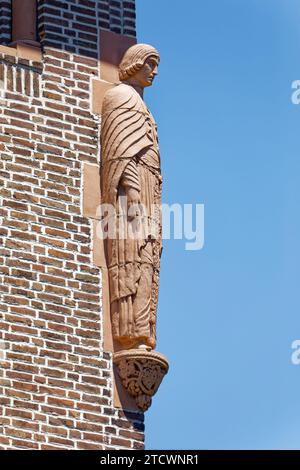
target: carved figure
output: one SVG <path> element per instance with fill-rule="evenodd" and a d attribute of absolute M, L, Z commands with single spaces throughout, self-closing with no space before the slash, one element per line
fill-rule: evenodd
<path fill-rule="evenodd" d="M 160 216 L 162 182 L 156 124 L 143 99 L 144 88 L 151 86 L 156 75 L 160 58 L 157 50 L 151 46 L 138 43 L 127 50 L 119 67 L 120 84 L 107 92 L 104 98 L 102 110 L 101 141 L 101 181 L 102 203 L 111 204 L 115 209 L 118 221 L 115 239 L 109 237 L 106 241 L 106 253 L 109 276 L 112 328 L 113 337 L 122 349 L 140 348 L 150 350 L 156 347 L 156 315 L 158 299 L 160 260 L 162 245 L 161 214 Z M 131 236 L 134 227 L 144 221 L 143 235 L 137 238 Z"/>

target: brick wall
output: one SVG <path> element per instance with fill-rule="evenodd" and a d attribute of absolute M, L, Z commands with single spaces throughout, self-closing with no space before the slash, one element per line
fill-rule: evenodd
<path fill-rule="evenodd" d="M 76 0 L 67 2 L 56 0 L 37 0 L 39 11 L 39 24 L 41 33 L 47 33 L 47 42 L 53 44 L 60 49 L 65 45 L 72 49 L 80 42 L 85 47 L 83 54 L 86 55 L 86 42 L 94 42 L 94 47 L 90 46 L 91 50 L 95 48 L 95 37 L 97 34 L 96 28 L 107 30 L 120 34 L 135 37 L 136 33 L 135 26 L 135 0 Z M 0 44 L 7 45 L 11 39 L 11 32 L 12 0 L 0 0 Z M 69 29 L 73 23 L 77 23 L 73 31 Z M 66 35 L 62 32 L 65 28 L 68 30 Z M 76 43 L 71 39 L 75 39 Z"/>
<path fill-rule="evenodd" d="M 102 29 L 109 30 L 116 33 L 135 37 L 136 34 L 135 29 L 135 1 L 115 0 L 101 0 L 98 2 L 99 6 L 99 25 Z"/>
<path fill-rule="evenodd" d="M 99 23 L 104 2 L 93 0 L 40 0 L 39 5 L 39 32 L 43 48 L 42 62 L 34 62 L 0 52 L 0 81 L 4 89 L 0 98 L 0 364 L 0 449 L 80 449 L 143 448 L 144 433 L 143 414 L 114 408 L 112 364 L 111 354 L 103 350 L 103 335 L 101 271 L 92 261 L 92 221 L 82 215 L 82 179 L 84 162 L 99 163 L 99 134 L 100 116 L 91 112 L 91 79 L 99 76 L 98 49 Z M 122 7 L 133 13 L 134 2 L 123 2 Z M 122 31 L 125 32 L 125 17 L 122 17 Z M 8 2 L 0 1 L 0 8 Z M 112 6 L 121 2 L 109 2 Z"/>
<path fill-rule="evenodd" d="M 87 57 L 98 58 L 98 10 L 99 0 L 70 0 L 66 1 L 48 0 L 39 0 L 38 5 L 38 16 L 39 34 L 43 47 L 53 47 L 60 50 L 78 54 Z"/>

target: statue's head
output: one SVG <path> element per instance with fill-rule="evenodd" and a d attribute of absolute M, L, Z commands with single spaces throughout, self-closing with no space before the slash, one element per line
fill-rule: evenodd
<path fill-rule="evenodd" d="M 128 49 L 124 55 L 119 68 L 119 77 L 122 82 L 133 80 L 142 88 L 151 86 L 154 79 L 157 74 L 157 71 L 160 58 L 158 51 L 152 46 L 144 44 L 136 44 Z"/>

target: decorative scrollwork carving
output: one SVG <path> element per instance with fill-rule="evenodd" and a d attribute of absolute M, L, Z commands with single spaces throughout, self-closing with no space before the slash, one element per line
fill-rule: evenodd
<path fill-rule="evenodd" d="M 130 395 L 135 398 L 137 405 L 142 411 L 146 411 L 150 406 L 152 401 L 152 397 L 157 391 L 164 377 L 168 371 L 168 363 L 166 358 L 157 352 L 152 352 L 137 350 L 120 351 L 114 355 L 114 362 L 117 366 L 119 375 L 123 385 Z"/>

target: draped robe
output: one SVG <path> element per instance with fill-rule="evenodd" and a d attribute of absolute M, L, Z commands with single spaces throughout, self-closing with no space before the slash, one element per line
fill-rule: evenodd
<path fill-rule="evenodd" d="M 156 314 L 158 298 L 160 259 L 162 249 L 161 206 L 161 188 L 162 182 L 156 124 L 140 95 L 130 85 L 120 84 L 105 94 L 102 110 L 101 143 L 101 184 L 102 202 L 113 206 L 117 215 L 117 221 L 121 223 L 122 231 L 118 223 L 115 238 L 106 239 L 106 253 L 109 277 L 111 312 L 113 337 L 124 349 L 145 345 L 154 349 L 156 342 Z M 122 198 L 126 193 L 126 186 L 138 190 L 141 203 L 146 210 L 146 214 L 142 214 L 142 219 L 147 222 L 141 236 L 137 239 L 121 236 L 124 231 L 124 221 L 126 236 L 131 225 L 126 213 L 127 207 Z"/>

